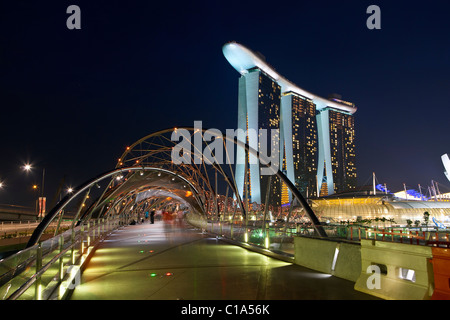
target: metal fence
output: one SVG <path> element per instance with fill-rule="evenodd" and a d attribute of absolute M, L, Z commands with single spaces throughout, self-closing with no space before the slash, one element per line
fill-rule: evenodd
<path fill-rule="evenodd" d="M 206 221 L 195 220 L 190 222 L 206 231 L 216 234 L 226 239 L 230 239 L 236 241 L 269 250 L 273 252 L 293 257 L 295 252 L 294 245 L 294 238 L 299 236 L 308 237 L 318 237 L 313 226 L 309 224 L 292 222 L 288 223 L 284 221 L 265 221 L 259 220 L 247 221 L 239 216 L 237 218 L 213 219 Z M 328 240 L 344 241 L 357 243 L 364 239 L 368 239 L 378 241 L 384 241 L 416 245 L 422 245 L 442 247 L 446 248 L 450 247 L 450 229 L 444 229 L 430 228 L 386 227 L 372 226 L 368 227 L 355 225 L 323 225 Z"/>
<path fill-rule="evenodd" d="M 80 270 L 90 253 L 97 243 L 103 239 L 112 231 L 120 226 L 121 222 L 119 218 L 107 218 L 96 220 L 90 220 L 79 226 L 72 228 L 57 236 L 37 244 L 0 261 L 0 300 L 11 300 L 22 299 L 26 300 L 59 299 L 64 298 L 69 289 L 73 289 L 73 283 L 80 275 Z"/>
<path fill-rule="evenodd" d="M 0 240 L 5 239 L 17 238 L 21 238 L 31 236 L 35 229 L 39 223 L 32 221 L 22 221 L 20 222 L 4 222 L 0 223 Z M 71 226 L 72 222 L 70 219 L 66 221 L 55 221 L 50 224 L 45 231 L 45 234 L 50 234 L 54 236 L 66 230 Z"/>

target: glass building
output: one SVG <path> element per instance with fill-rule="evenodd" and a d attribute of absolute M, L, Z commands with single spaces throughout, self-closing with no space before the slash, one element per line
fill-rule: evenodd
<path fill-rule="evenodd" d="M 319 158 L 317 180 L 319 182 L 318 189 L 319 196 L 324 196 L 342 192 L 354 190 L 357 185 L 357 177 L 355 159 L 355 131 L 354 118 L 351 114 L 330 108 L 325 108 L 318 113 L 317 118 L 319 125 L 319 129 L 321 132 L 319 146 Z"/>
<path fill-rule="evenodd" d="M 281 143 L 283 147 L 283 153 L 286 172 L 287 177 L 291 180 L 300 192 L 306 197 L 312 197 L 317 196 L 317 183 L 316 179 L 318 159 L 318 140 L 316 118 L 316 107 L 312 100 L 293 92 L 286 92 L 282 98 L 282 133 Z"/>
<path fill-rule="evenodd" d="M 450 202 L 420 201 L 405 201 L 400 199 L 394 200 L 392 196 L 380 195 L 376 196 L 372 195 L 362 196 L 341 195 L 322 198 L 312 200 L 311 206 L 314 211 L 320 220 L 325 223 L 339 223 L 345 221 L 357 222 L 363 220 L 372 220 L 376 218 L 381 218 L 392 219 L 387 226 L 393 225 L 407 225 L 408 221 L 423 223 L 424 211 L 430 214 L 429 226 L 434 226 L 441 222 L 448 226 L 450 222 Z M 381 226 L 386 226 L 382 221 Z"/>
<path fill-rule="evenodd" d="M 268 155 L 275 151 L 278 156 L 279 152 L 279 142 L 280 116 L 281 88 L 275 80 L 258 68 L 253 68 L 241 76 L 239 80 L 238 128 L 251 133 L 245 137 L 247 143 L 255 150 L 261 150 L 263 142 Z M 236 179 L 241 197 L 248 200 L 250 202 L 265 203 L 267 194 L 265 191 L 271 185 L 269 197 L 269 204 L 276 206 L 281 205 L 281 187 L 279 178 L 260 174 L 260 164 L 252 154 L 246 154 L 242 148 L 238 148 L 237 154 Z M 266 131 L 267 134 L 264 139 L 261 129 Z"/>
<path fill-rule="evenodd" d="M 223 52 L 227 60 L 241 75 L 239 79 L 238 112 L 238 130 L 279 129 L 279 136 L 268 138 L 266 149 L 279 154 L 278 166 L 305 197 L 316 197 L 322 194 L 328 195 L 356 187 L 355 143 L 354 114 L 357 110 L 354 104 L 336 98 L 326 99 L 311 93 L 297 86 L 283 77 L 260 56 L 238 43 L 232 42 L 224 45 Z M 266 195 L 269 195 L 269 205 L 278 206 L 289 203 L 292 197 L 288 192 L 286 186 L 281 183 L 275 175 L 269 176 L 260 174 L 260 166 L 255 156 L 246 154 L 244 149 L 238 146 L 235 178 L 239 194 L 250 202 L 265 203 Z M 237 134 L 238 140 L 247 142 L 251 148 L 260 151 L 262 141 L 259 135 Z"/>

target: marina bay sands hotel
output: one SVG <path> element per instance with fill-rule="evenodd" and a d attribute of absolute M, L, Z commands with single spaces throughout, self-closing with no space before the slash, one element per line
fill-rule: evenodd
<path fill-rule="evenodd" d="M 248 130 L 279 129 L 279 138 L 269 141 L 279 151 L 280 159 L 279 164 L 280 168 L 305 197 L 317 197 L 355 189 L 357 182 L 355 159 L 355 132 L 353 115 L 357 109 L 354 104 L 343 100 L 338 96 L 333 96 L 326 99 L 302 89 L 279 74 L 266 62 L 264 57 L 235 42 L 223 45 L 223 54 L 228 61 L 241 75 L 239 79 L 238 110 L 238 129 Z M 239 193 L 243 197 L 246 192 L 250 202 L 265 203 L 267 194 L 269 197 L 268 203 L 273 206 L 281 206 L 290 202 L 291 198 L 286 188 L 276 176 L 260 175 L 260 164 L 250 161 L 243 151 L 237 150 L 237 160 L 235 177 Z M 259 150 L 260 142 L 258 137 L 248 138 L 247 142 L 252 149 Z M 266 192 L 269 183 L 271 187 L 269 193 Z"/>

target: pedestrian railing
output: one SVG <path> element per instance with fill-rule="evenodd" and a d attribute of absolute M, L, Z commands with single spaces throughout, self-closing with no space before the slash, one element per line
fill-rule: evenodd
<path fill-rule="evenodd" d="M 211 219 L 207 221 L 194 221 L 194 225 L 221 237 L 258 247 L 289 256 L 293 256 L 295 251 L 294 244 L 294 238 L 299 236 L 310 237 L 318 237 L 312 225 L 292 222 L 288 223 L 281 221 L 246 221 L 239 217 L 236 219 Z M 423 230 L 412 228 L 388 227 L 384 228 L 375 226 L 373 227 L 341 225 L 324 225 L 322 226 L 330 240 L 343 241 L 357 243 L 364 239 L 393 242 L 416 245 L 422 245 L 446 247 L 450 247 L 449 236 L 450 230 L 437 230 L 430 228 Z"/>
<path fill-rule="evenodd" d="M 75 287 L 80 278 L 80 271 L 94 247 L 112 231 L 120 226 L 120 219 L 104 218 L 96 220 L 90 220 L 79 226 L 71 228 L 57 236 L 37 244 L 21 251 L 0 261 L 0 299 L 5 300 L 36 300 L 61 299 L 65 297 L 69 291 Z"/>
<path fill-rule="evenodd" d="M 34 230 L 38 226 L 39 222 L 32 222 L 29 221 L 25 222 L 7 222 L 9 223 L 2 222 L 0 225 L 0 240 L 5 239 L 17 238 L 21 238 L 31 236 Z M 50 224 L 45 231 L 46 234 L 51 234 L 55 232 L 55 230 L 65 230 L 69 228 L 72 222 L 71 219 L 67 221 L 63 221 L 61 222 L 55 221 Z"/>
<path fill-rule="evenodd" d="M 420 245 L 433 245 L 446 246 L 450 243 L 449 241 L 450 235 L 449 237 L 450 230 L 444 229 L 425 228 L 425 230 L 417 228 L 413 228 L 389 227 L 385 228 L 375 227 L 347 226 L 334 226 L 334 235 L 352 241 L 361 241 L 361 239 L 393 242 Z M 332 234 L 333 227 L 328 228 L 330 234 Z"/>

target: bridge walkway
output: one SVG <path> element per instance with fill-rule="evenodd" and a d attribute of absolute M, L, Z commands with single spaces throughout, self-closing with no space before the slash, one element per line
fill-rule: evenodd
<path fill-rule="evenodd" d="M 101 243 L 97 248 L 82 274 L 80 283 L 69 297 L 73 300 L 227 300 L 329 300 L 333 299 L 358 300 L 371 300 L 373 297 L 354 290 L 352 282 L 308 269 L 291 263 L 286 262 L 224 242 L 176 221 L 156 221 L 155 224 L 145 223 L 125 227 L 117 230 Z"/>

